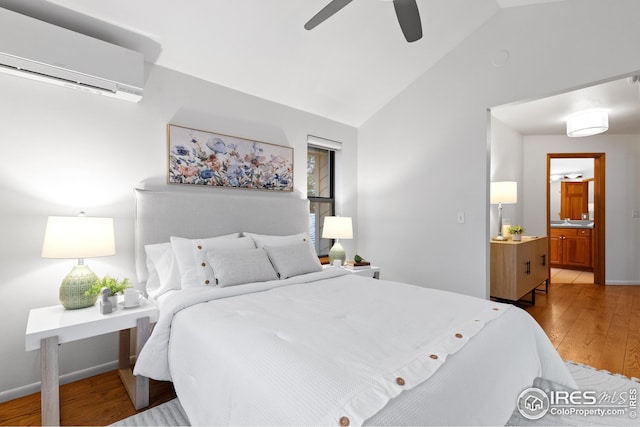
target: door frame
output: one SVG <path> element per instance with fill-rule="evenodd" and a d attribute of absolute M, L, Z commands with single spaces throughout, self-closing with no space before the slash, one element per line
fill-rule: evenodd
<path fill-rule="evenodd" d="M 550 220 L 550 171 L 551 159 L 556 158 L 594 158 L 594 217 L 596 222 L 593 231 L 593 250 L 594 256 L 593 263 L 594 283 L 597 284 L 605 285 L 605 262 L 606 258 L 605 249 L 605 202 L 606 198 L 605 183 L 605 163 L 606 157 L 605 153 L 547 153 L 547 219 L 546 223 L 547 227 L 547 236 L 551 236 Z"/>

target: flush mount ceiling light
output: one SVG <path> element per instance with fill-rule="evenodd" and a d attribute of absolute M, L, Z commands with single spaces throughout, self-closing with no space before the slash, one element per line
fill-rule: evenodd
<path fill-rule="evenodd" d="M 595 135 L 607 131 L 609 127 L 607 110 L 587 110 L 570 115 L 567 119 L 567 136 L 572 137 L 581 137 Z"/>
<path fill-rule="evenodd" d="M 580 178 L 582 178 L 583 174 L 581 173 L 572 173 L 570 174 L 565 174 L 563 178 L 566 179 L 572 180 Z"/>

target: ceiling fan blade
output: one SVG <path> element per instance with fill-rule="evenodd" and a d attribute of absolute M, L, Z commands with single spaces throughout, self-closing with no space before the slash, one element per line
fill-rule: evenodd
<path fill-rule="evenodd" d="M 408 42 L 412 42 L 418 40 L 422 37 L 422 29 L 420 16 L 416 0 L 394 0 L 394 6 L 399 24 L 405 37 Z"/>
<path fill-rule="evenodd" d="M 314 28 L 321 23 L 339 11 L 353 0 L 333 0 L 328 4 L 307 22 L 304 26 L 305 30 L 310 30 Z"/>

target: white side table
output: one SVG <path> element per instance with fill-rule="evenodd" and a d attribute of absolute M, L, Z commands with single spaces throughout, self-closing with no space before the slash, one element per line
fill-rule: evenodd
<path fill-rule="evenodd" d="M 351 269 L 343 267 L 342 268 L 352 274 L 355 274 L 360 276 L 371 277 L 376 279 L 380 279 L 379 278 L 381 267 L 372 266 L 368 268 Z"/>
<path fill-rule="evenodd" d="M 323 268 L 341 268 L 349 273 L 359 275 L 359 276 L 370 277 L 377 279 L 379 279 L 381 269 L 380 267 L 372 266 L 367 268 L 351 269 L 343 267 L 334 267 L 330 265 L 324 265 Z"/>
<path fill-rule="evenodd" d="M 42 425 L 60 425 L 58 358 L 58 345 L 64 343 L 83 339 L 120 330 L 119 349 L 119 375 L 136 409 L 140 409 L 149 405 L 149 380 L 145 377 L 133 375 L 129 365 L 130 349 L 130 328 L 137 327 L 136 352 L 137 356 L 151 333 L 151 324 L 158 320 L 158 308 L 143 298 L 139 307 L 128 309 L 124 309 L 121 305 L 112 314 L 102 315 L 96 306 L 73 310 L 66 310 L 63 306 L 59 305 L 30 310 L 25 337 L 25 349 L 29 351 L 41 349 L 41 384 Z"/>

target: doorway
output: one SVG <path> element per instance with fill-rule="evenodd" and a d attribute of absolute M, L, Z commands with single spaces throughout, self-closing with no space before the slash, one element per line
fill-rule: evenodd
<path fill-rule="evenodd" d="M 547 153 L 547 235 L 551 236 L 552 213 L 556 206 L 552 207 L 552 193 L 551 189 L 552 181 L 552 159 L 593 159 L 593 210 L 588 209 L 588 216 L 586 220 L 593 223 L 593 227 L 590 231 L 590 242 L 589 255 L 593 269 L 594 283 L 604 285 L 605 281 L 605 175 L 605 153 Z M 556 251 L 551 247 L 554 243 L 550 237 L 549 242 L 549 253 L 552 254 Z M 589 221 L 592 217 L 593 221 Z"/>

